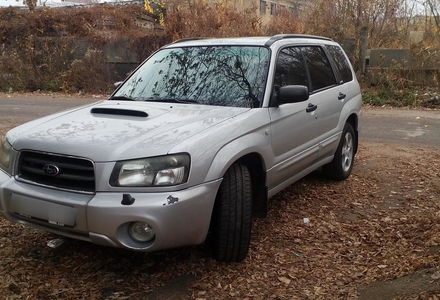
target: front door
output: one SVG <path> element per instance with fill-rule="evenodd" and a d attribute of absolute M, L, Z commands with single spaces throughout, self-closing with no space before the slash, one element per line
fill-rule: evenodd
<path fill-rule="evenodd" d="M 268 179 L 268 183 L 269 189 L 275 187 L 289 178 L 316 162 L 318 155 L 319 145 L 316 132 L 312 129 L 316 121 L 316 111 L 307 112 L 307 108 L 311 101 L 305 101 L 305 102 L 286 104 L 276 107 L 270 107 L 272 148 L 274 155 L 274 167 L 269 170 Z M 309 81 L 304 60 L 301 51 L 300 47 L 286 47 L 279 52 L 276 65 L 273 94 L 276 95 L 278 89 L 284 86 L 291 85 L 300 85 L 309 86 Z"/>

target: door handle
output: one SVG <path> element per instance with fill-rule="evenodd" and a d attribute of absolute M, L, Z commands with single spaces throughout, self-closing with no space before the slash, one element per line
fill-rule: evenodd
<path fill-rule="evenodd" d="M 317 110 L 318 106 L 311 103 L 309 103 L 306 109 L 306 112 L 309 113 L 314 111 Z"/>
<path fill-rule="evenodd" d="M 345 94 L 341 92 L 340 92 L 338 96 L 338 100 L 342 100 L 346 98 L 346 94 Z"/>

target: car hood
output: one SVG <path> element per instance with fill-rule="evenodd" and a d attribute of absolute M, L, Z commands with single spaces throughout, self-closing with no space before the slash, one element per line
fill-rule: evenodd
<path fill-rule="evenodd" d="M 239 108 L 185 104 L 142 102 L 112 101 L 103 101 L 95 104 L 40 119 L 15 128 L 8 133 L 8 138 L 15 150 L 35 150 L 89 158 L 97 162 L 104 162 L 163 155 L 167 154 L 173 147 L 192 136 L 249 110 L 248 108 Z M 128 116 L 123 114 L 134 111 L 138 115 L 145 114 L 149 116 Z M 104 109 L 104 113 L 92 113 L 92 109 Z M 199 145 L 203 147 L 207 145 Z"/>

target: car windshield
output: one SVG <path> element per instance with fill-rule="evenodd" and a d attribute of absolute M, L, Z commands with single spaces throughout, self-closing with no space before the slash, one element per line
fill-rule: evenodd
<path fill-rule="evenodd" d="M 188 47 L 164 49 L 158 52 L 142 65 L 124 84 L 113 96 L 112 99 L 125 100 L 194 103 L 208 105 L 254 108 L 261 106 L 264 94 L 265 85 L 269 64 L 269 49 L 263 47 L 241 46 L 210 46 L 208 47 Z"/>

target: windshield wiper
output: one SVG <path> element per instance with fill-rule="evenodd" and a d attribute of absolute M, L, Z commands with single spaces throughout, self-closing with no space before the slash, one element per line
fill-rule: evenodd
<path fill-rule="evenodd" d="M 136 101 L 136 100 L 127 96 L 114 96 L 109 99 L 110 100 L 117 100 L 132 101 Z"/>
<path fill-rule="evenodd" d="M 150 98 L 146 98 L 148 99 L 144 99 L 144 101 L 158 102 L 173 103 L 186 103 L 199 104 L 199 102 L 195 100 L 187 99 L 182 99 L 166 98 L 162 99 Z"/>

